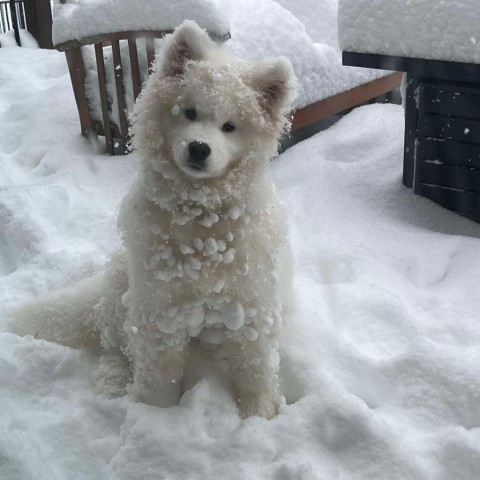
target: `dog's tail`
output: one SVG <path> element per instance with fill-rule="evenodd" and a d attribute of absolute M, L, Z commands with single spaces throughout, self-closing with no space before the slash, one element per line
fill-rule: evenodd
<path fill-rule="evenodd" d="M 119 314 L 119 309 L 125 308 L 121 305 L 121 297 L 126 290 L 127 279 L 125 258 L 122 254 L 117 254 L 112 257 L 105 272 L 79 282 L 62 290 L 53 291 L 38 298 L 20 308 L 10 318 L 10 330 L 21 336 L 29 335 L 74 348 L 83 347 L 98 353 L 101 345 L 100 331 L 106 323 L 114 322 L 115 318 L 103 318 Z"/>

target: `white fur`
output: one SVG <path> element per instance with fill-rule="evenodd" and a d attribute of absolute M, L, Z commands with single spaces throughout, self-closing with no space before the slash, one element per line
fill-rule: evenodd
<path fill-rule="evenodd" d="M 291 275 L 290 254 L 283 216 L 267 173 L 269 162 L 276 152 L 279 137 L 289 124 L 287 114 L 292 97 L 292 72 L 287 60 L 276 59 L 250 64 L 231 57 L 213 43 L 195 23 L 186 20 L 168 40 L 164 53 L 136 104 L 132 131 L 134 143 L 142 158 L 141 169 L 129 193 L 122 202 L 119 219 L 125 250 L 113 257 L 104 276 L 78 293 L 60 293 L 44 301 L 41 307 L 27 306 L 15 316 L 12 327 L 21 333 L 37 333 L 40 337 L 74 346 L 86 343 L 77 335 L 88 323 L 100 333 L 101 346 L 108 358 L 121 358 L 125 352 L 131 364 L 133 379 L 130 389 L 140 400 L 162 406 L 177 404 L 182 388 L 182 380 L 187 364 L 200 353 L 218 363 L 227 373 L 242 417 L 260 415 L 269 418 L 275 415 L 279 401 L 277 386 L 279 330 L 291 297 Z M 201 168 L 192 168 L 189 147 L 193 141 L 209 145 L 210 154 Z M 185 110 L 196 110 L 194 121 L 186 117 Z M 228 132 L 221 130 L 226 123 L 234 125 L 236 130 Z M 45 313 L 50 309 L 56 312 L 53 318 Z"/>

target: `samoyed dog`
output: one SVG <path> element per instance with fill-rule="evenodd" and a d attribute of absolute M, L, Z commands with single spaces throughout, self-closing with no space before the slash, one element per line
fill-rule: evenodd
<path fill-rule="evenodd" d="M 279 360 L 278 343 L 281 325 L 288 315 L 291 299 L 291 259 L 284 217 L 268 174 L 269 162 L 277 152 L 279 136 L 289 127 L 288 114 L 294 90 L 293 71 L 287 59 L 279 58 L 250 63 L 232 57 L 192 21 L 185 21 L 165 42 L 163 53 L 134 108 L 132 133 L 134 147 L 141 156 L 141 167 L 137 177 L 120 207 L 119 224 L 125 249 L 112 256 L 105 273 L 64 291 L 52 293 L 21 309 L 12 320 L 13 331 L 76 347 L 98 348 L 101 352 L 106 379 L 122 377 L 118 365 L 127 365 L 132 378 L 123 375 L 127 388 L 138 400 L 158 406 L 177 405 L 184 385 L 185 369 L 202 355 L 224 372 L 242 418 L 254 415 L 270 418 L 275 415 L 279 404 L 278 377 Z"/>

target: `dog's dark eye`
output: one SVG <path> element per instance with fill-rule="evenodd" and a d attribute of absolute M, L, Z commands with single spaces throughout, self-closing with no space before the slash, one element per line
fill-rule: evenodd
<path fill-rule="evenodd" d="M 236 128 L 234 124 L 230 122 L 226 122 L 222 127 L 222 131 L 225 132 L 231 132 L 235 130 Z"/>
<path fill-rule="evenodd" d="M 197 113 L 195 109 L 186 109 L 185 111 L 185 115 L 187 119 L 192 120 L 192 121 L 196 119 Z"/>

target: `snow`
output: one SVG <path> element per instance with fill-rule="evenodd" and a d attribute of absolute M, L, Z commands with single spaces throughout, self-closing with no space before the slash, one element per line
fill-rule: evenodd
<path fill-rule="evenodd" d="M 90 353 L 9 333 L 8 314 L 35 296 L 93 275 L 120 244 L 116 225 L 117 206 L 132 181 L 139 162 L 135 153 L 122 158 L 99 155 L 79 133 L 78 118 L 64 56 L 56 51 L 2 47 L 0 56 L 0 132 L 0 387 L 0 478 L 11 480 L 130 479 L 208 480 L 311 480 L 474 479 L 480 476 L 480 325 L 478 321 L 480 269 L 480 226 L 417 196 L 402 185 L 403 110 L 400 106 L 374 105 L 359 108 L 331 128 L 281 154 L 272 164 L 272 175 L 287 212 L 295 260 L 295 321 L 287 325 L 281 350 L 281 381 L 285 399 L 278 416 L 269 421 L 254 417 L 241 421 L 222 381 L 209 375 L 184 394 L 178 407 L 161 409 L 134 402 L 131 396 L 110 399 L 96 392 L 92 378 L 98 368 Z M 234 328 L 258 313 L 237 307 Z M 212 328 L 203 330 L 215 341 L 216 310 L 206 315 Z M 187 321 L 193 330 L 199 317 L 193 310 Z M 206 247 L 195 242 L 198 251 Z"/>
<path fill-rule="evenodd" d="M 224 0 L 183 0 L 172 2 L 168 0 L 143 0 L 139 9 L 139 3 L 128 0 L 71 0 L 63 4 L 55 3 L 53 13 L 53 42 L 55 46 L 71 40 L 81 40 L 99 34 L 137 30 L 172 30 L 186 18 L 196 20 L 199 25 L 214 34 L 222 36 L 229 32 L 229 20 L 227 4 Z"/>
<path fill-rule="evenodd" d="M 38 43 L 34 37 L 27 31 L 29 30 L 19 29 L 20 43 L 23 48 L 38 48 Z M 0 34 L 0 47 L 5 48 L 17 47 L 14 30 L 11 30 L 3 34 Z"/>
<path fill-rule="evenodd" d="M 285 56 L 289 58 L 299 81 L 297 97 L 294 106 L 298 109 L 386 75 L 391 72 L 342 66 L 341 53 L 337 39 L 337 0 L 310 0 L 299 3 L 292 0 L 245 0 L 233 2 L 229 0 L 184 0 L 181 5 L 175 2 L 174 14 L 169 10 L 163 11 L 161 16 L 149 16 L 152 9 L 160 8 L 165 2 L 146 2 L 145 10 L 140 11 L 134 2 L 128 2 L 128 8 L 124 6 L 125 0 L 121 0 L 115 8 L 110 5 L 111 1 L 85 0 L 78 5 L 57 5 L 54 15 L 54 42 L 58 44 L 65 41 L 86 36 L 95 33 L 136 29 L 161 28 L 152 26 L 152 19 L 169 18 L 170 25 L 176 26 L 187 16 L 196 19 L 200 25 L 214 32 L 230 32 L 232 37 L 227 43 L 229 49 L 239 56 L 252 61 L 268 56 Z M 87 71 L 86 88 L 94 119 L 102 120 L 94 48 L 85 46 L 82 50 Z M 105 48 L 104 52 L 111 120 L 119 125 L 118 105 L 116 96 L 114 70 L 111 48 Z M 133 105 L 133 89 L 127 42 L 120 42 L 127 112 L 131 112 Z M 138 41 L 138 52 L 142 84 L 146 80 L 147 62 L 144 42 Z M 207 21 L 202 9 L 204 3 L 214 11 L 223 12 L 224 20 L 213 14 Z M 156 39 L 155 46 L 157 53 L 162 47 L 163 41 Z M 115 12 L 120 11 L 120 6 L 127 15 L 119 17 Z M 103 13 L 109 4 L 111 14 Z"/>
<path fill-rule="evenodd" d="M 356 52 L 472 63 L 480 63 L 480 47 L 478 27 L 480 19 L 480 3 L 476 0 L 410 0 L 406 2 L 402 0 L 340 0 L 338 12 L 339 38 L 342 50 Z"/>
<path fill-rule="evenodd" d="M 254 60 L 268 56 L 286 56 L 291 62 L 298 80 L 298 96 L 293 104 L 298 109 L 386 75 L 386 72 L 361 68 L 342 67 L 341 53 L 336 37 L 336 0 L 313 0 L 305 2 L 297 2 L 293 0 L 283 0 L 276 2 L 272 0 L 243 0 L 234 4 L 231 16 L 231 39 L 228 43 L 229 47 L 236 55 L 250 60 Z"/>

